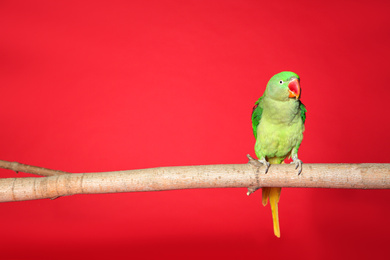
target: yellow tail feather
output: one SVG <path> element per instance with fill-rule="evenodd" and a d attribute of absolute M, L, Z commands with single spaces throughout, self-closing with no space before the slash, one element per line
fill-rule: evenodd
<path fill-rule="evenodd" d="M 281 188 L 277 187 L 263 187 L 262 190 L 262 202 L 263 206 L 266 206 L 269 198 L 271 208 L 273 221 L 274 233 L 276 237 L 280 238 L 280 230 L 278 212 L 278 204 L 280 197 L 281 192 Z M 285 163 L 278 158 L 270 158 L 268 161 L 272 164 L 276 164 L 283 163 Z"/>
<path fill-rule="evenodd" d="M 282 188 L 269 188 L 265 187 L 263 188 L 262 189 L 262 200 L 263 206 L 267 205 L 268 199 L 269 197 L 269 203 L 271 207 L 272 215 L 272 220 L 274 224 L 274 232 L 275 236 L 280 237 L 279 216 L 278 209 L 278 205 L 280 197 L 280 193 L 282 192 Z"/>
<path fill-rule="evenodd" d="M 267 204 L 270 193 L 271 188 L 263 187 L 262 190 L 262 202 L 263 206 L 266 206 Z"/>
<path fill-rule="evenodd" d="M 272 214 L 273 220 L 274 233 L 279 239 L 280 237 L 280 229 L 279 225 L 278 208 L 278 203 L 280 198 L 281 188 L 271 188 L 270 195 L 269 197 Z"/>
<path fill-rule="evenodd" d="M 269 198 L 272 214 L 274 231 L 275 237 L 276 235 L 279 239 L 280 237 L 280 230 L 278 212 L 278 204 L 280 197 L 281 192 L 281 188 L 277 187 L 273 187 L 271 188 L 267 187 L 263 187 L 262 190 L 262 203 L 265 207 Z"/>

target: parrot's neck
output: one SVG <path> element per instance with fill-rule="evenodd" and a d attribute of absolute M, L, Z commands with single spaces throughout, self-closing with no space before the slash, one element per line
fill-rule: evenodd
<path fill-rule="evenodd" d="M 263 100 L 263 109 L 262 120 L 264 119 L 272 123 L 277 124 L 291 124 L 296 122 L 299 118 L 299 104 L 298 100 L 294 99 L 290 99 L 287 101 L 280 101 L 267 97 Z"/>

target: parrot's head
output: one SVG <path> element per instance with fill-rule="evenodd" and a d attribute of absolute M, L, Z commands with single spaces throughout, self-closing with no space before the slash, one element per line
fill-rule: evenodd
<path fill-rule="evenodd" d="M 272 77 L 267 84 L 266 93 L 267 96 L 276 100 L 283 101 L 287 101 L 291 99 L 298 100 L 300 97 L 301 90 L 300 83 L 300 79 L 298 75 L 293 72 L 285 71 L 277 74 Z"/>

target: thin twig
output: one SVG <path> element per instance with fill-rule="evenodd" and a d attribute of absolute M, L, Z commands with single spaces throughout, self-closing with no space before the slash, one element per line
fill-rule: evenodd
<path fill-rule="evenodd" d="M 56 170 L 49 169 L 40 167 L 23 164 L 16 162 L 10 162 L 2 160 L 0 160 L 0 168 L 8 169 L 17 172 L 15 173 L 21 172 L 39 175 L 44 176 L 53 176 L 66 174 L 69 172 L 67 172 Z"/>
<path fill-rule="evenodd" d="M 290 187 L 331 188 L 374 189 L 390 189 L 390 164 L 304 164 L 302 174 L 298 175 L 294 165 L 272 165 L 266 175 L 263 167 L 249 163 L 244 164 L 209 165 L 166 167 L 112 172 L 90 173 L 66 174 L 41 178 L 10 178 L 0 179 L 0 202 L 18 201 L 39 199 L 78 194 L 110 193 L 125 192 L 158 191 L 180 189 L 207 188 L 232 188 L 249 187 L 252 191 L 259 187 Z"/>

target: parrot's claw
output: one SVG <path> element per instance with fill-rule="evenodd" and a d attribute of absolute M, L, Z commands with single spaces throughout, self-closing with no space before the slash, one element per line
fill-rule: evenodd
<path fill-rule="evenodd" d="M 266 168 L 265 171 L 265 173 L 266 175 L 270 166 L 270 163 L 269 162 L 265 160 L 265 158 L 261 159 L 258 160 L 258 161 L 263 164 Z"/>
<path fill-rule="evenodd" d="M 248 154 L 247 155 L 248 160 L 249 158 L 248 164 L 250 164 L 256 167 L 260 167 L 261 166 L 259 161 L 255 159 Z"/>
<path fill-rule="evenodd" d="M 302 171 L 302 167 L 303 163 L 301 160 L 296 157 L 293 157 L 293 162 L 292 160 L 291 164 L 295 164 L 296 165 L 295 169 L 298 169 L 298 175 L 300 175 Z"/>

